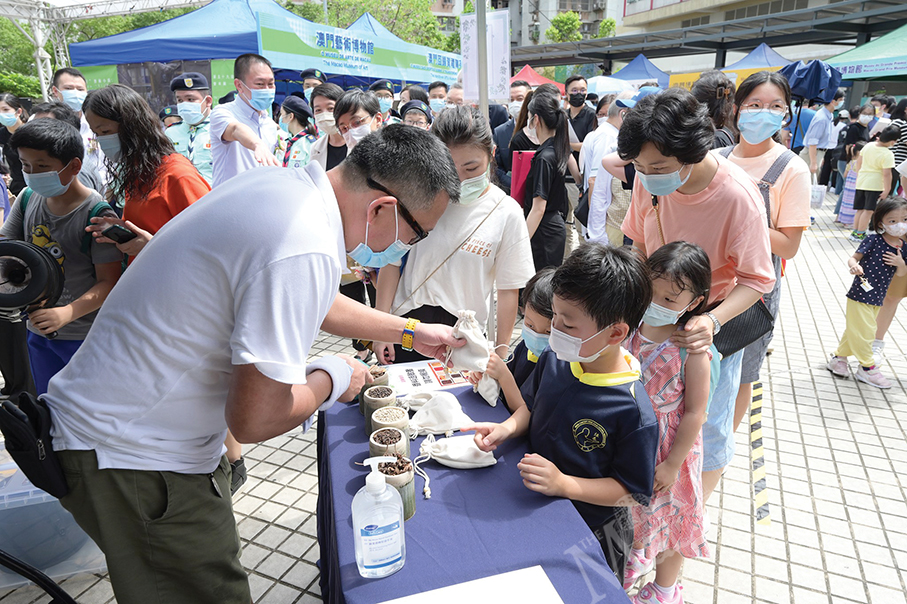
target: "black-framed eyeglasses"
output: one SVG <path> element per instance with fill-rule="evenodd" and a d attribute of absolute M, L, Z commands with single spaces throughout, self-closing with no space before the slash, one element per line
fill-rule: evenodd
<path fill-rule="evenodd" d="M 397 199 L 397 207 L 401 216 L 415 234 L 414 238 L 408 242 L 408 245 L 413 245 L 426 238 L 429 234 L 415 219 L 403 204 L 398 196 L 379 183 L 375 181 L 370 177 L 366 177 L 366 181 L 369 187 L 376 190 L 381 191 Z"/>

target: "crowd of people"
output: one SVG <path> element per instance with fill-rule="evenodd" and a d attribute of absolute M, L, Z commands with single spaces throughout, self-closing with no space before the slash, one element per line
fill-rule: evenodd
<path fill-rule="evenodd" d="M 633 596 L 638 604 L 683 602 L 678 579 L 683 559 L 709 556 L 707 503 L 734 454 L 734 434 L 748 409 L 778 318 L 785 262 L 794 258 L 811 220 L 809 202 L 814 182 L 839 187 L 841 214 L 851 207 L 858 250 L 847 262 L 855 281 L 847 300 L 847 329 L 828 370 L 849 378 L 848 355 L 857 357 L 856 379 L 880 388 L 891 387 L 875 360 L 898 303 L 907 293 L 907 201 L 896 192 L 907 180 L 907 102 L 885 98 L 840 114 L 844 93 L 816 109 L 793 109 L 789 82 L 778 73 L 759 71 L 736 85 L 719 71 L 706 72 L 690 91 L 648 83 L 630 92 L 593 98 L 582 75 L 569 77 L 563 87 L 512 82 L 509 103 L 483 112 L 464 101 L 462 85 L 438 82 L 399 91 L 386 79 L 346 92 L 316 68 L 302 72 L 303 88 L 276 105 L 274 73 L 265 57 L 246 53 L 235 60 L 235 98 L 215 105 L 205 75 L 185 72 L 171 81 L 175 106 L 156 115 L 141 95 L 119 84 L 88 92 L 83 74 L 69 67 L 54 74 L 53 101 L 26 110 L 12 95 L 0 95 L 3 153 L 11 175 L 0 236 L 33 242 L 55 253 L 65 273 L 65 294 L 54 307 L 29 309 L 27 324 L 0 321 L 0 359 L 7 394 L 26 390 L 41 396 L 52 412 L 54 445 L 71 492 L 60 500 L 105 553 L 119 602 L 248 602 L 250 598 L 229 497 L 246 480 L 241 445 L 281 435 L 337 401 L 350 402 L 370 379 L 364 360 L 387 364 L 438 357 L 463 343 L 451 335 L 459 310 L 474 310 L 480 325 L 495 317 L 488 368 L 512 417 L 502 423 L 471 425 L 478 448 L 492 451 L 505 439 L 526 434 L 533 452 L 518 464 L 527 489 L 571 500 L 600 543 L 609 565 L 628 591 L 654 568 L 656 576 Z M 357 355 L 306 359 L 319 329 L 352 339 Z M 112 358 L 122 379 L 101 382 L 94 376 Z M 511 351 L 512 332 L 522 316 L 522 338 Z"/>

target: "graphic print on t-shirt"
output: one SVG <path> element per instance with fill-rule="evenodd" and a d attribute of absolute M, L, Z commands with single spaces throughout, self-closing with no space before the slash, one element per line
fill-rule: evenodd
<path fill-rule="evenodd" d="M 573 436 L 576 444 L 582 452 L 590 452 L 598 448 L 604 448 L 606 444 L 608 434 L 606 430 L 596 421 L 589 419 L 582 419 L 573 424 Z"/>
<path fill-rule="evenodd" d="M 472 253 L 480 257 L 487 257 L 491 255 L 493 244 L 490 242 L 484 241 L 474 236 L 468 238 L 466 242 L 462 245 L 460 249 L 467 252 Z"/>
<path fill-rule="evenodd" d="M 62 248 L 59 243 L 52 239 L 49 227 L 42 224 L 38 224 L 33 227 L 31 234 L 31 243 L 45 249 L 55 258 L 62 268 L 64 267 L 65 256 Z"/>

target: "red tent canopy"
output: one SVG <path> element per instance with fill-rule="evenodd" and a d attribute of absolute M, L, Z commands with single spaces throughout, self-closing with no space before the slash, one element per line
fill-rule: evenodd
<path fill-rule="evenodd" d="M 511 83 L 517 80 L 523 80 L 529 83 L 534 88 L 546 83 L 555 84 L 562 95 L 565 91 L 564 85 L 544 77 L 534 70 L 531 66 L 527 64 L 515 75 L 510 79 Z"/>

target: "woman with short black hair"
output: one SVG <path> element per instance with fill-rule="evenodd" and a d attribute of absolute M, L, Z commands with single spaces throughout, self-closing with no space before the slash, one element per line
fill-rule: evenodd
<path fill-rule="evenodd" d="M 713 335 L 731 320 L 745 311 L 773 288 L 775 279 L 764 202 L 755 184 L 745 172 L 717 153 L 710 153 L 714 139 L 714 128 L 707 109 L 687 90 L 671 88 L 641 99 L 626 115 L 618 136 L 618 152 L 622 160 L 631 160 L 636 169 L 632 201 L 621 229 L 646 256 L 671 241 L 686 241 L 700 245 L 708 254 L 712 270 L 712 287 L 709 298 L 710 310 L 689 320 L 684 329 L 676 331 L 672 341 L 692 352 L 705 352 L 711 343 Z M 707 422 L 703 428 L 704 449 L 703 482 L 705 498 L 711 493 L 734 454 L 733 422 L 743 354 L 742 350 L 723 358 L 721 376 L 713 397 Z"/>

